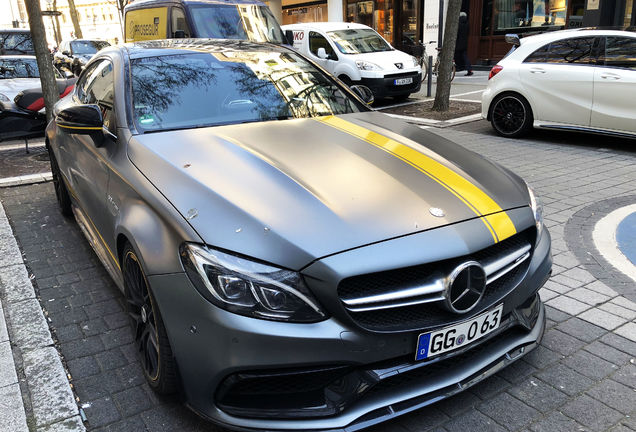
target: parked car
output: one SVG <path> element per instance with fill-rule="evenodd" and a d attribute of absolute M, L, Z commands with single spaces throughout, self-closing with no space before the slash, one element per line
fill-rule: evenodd
<path fill-rule="evenodd" d="M 636 106 L 634 102 L 634 90 L 636 86 L 636 33 L 625 31 L 599 30 L 565 30 L 521 38 L 511 34 L 506 39 L 514 44 L 514 50 L 491 69 L 487 90 L 482 95 L 482 116 L 490 120 L 495 131 L 502 136 L 517 137 L 527 133 L 532 127 L 590 132 L 632 137 L 636 137 Z"/>
<path fill-rule="evenodd" d="M 78 76 L 81 72 L 88 61 L 100 50 L 111 45 L 109 42 L 101 40 L 79 39 L 61 41 L 58 51 L 54 55 L 54 64 L 61 69 L 66 69 Z"/>
<path fill-rule="evenodd" d="M 378 100 L 389 95 L 402 100 L 421 89 L 421 68 L 416 58 L 395 49 L 373 29 L 361 24 L 349 23 L 325 22 L 323 23 L 301 23 L 282 26 L 283 31 L 293 31 L 293 47 L 314 61 L 348 85 L 359 84 L 369 87 Z"/>
<path fill-rule="evenodd" d="M 182 387 L 188 406 L 213 421 L 236 430 L 355 430 L 404 414 L 474 385 L 536 348 L 544 331 L 545 311 L 537 292 L 551 273 L 550 235 L 542 222 L 541 207 L 530 188 L 517 175 L 435 134 L 371 110 L 351 90 L 288 47 L 239 41 L 216 40 L 161 40 L 108 48 L 95 55 L 79 79 L 73 95 L 58 102 L 46 135 L 57 198 L 62 214 L 73 215 L 125 297 L 133 332 L 145 376 L 153 389 L 164 394 Z"/>
<path fill-rule="evenodd" d="M 0 29 L 0 56 L 9 55 L 35 55 L 35 53 L 29 29 Z"/>
<path fill-rule="evenodd" d="M 12 55 L 10 56 L 0 56 L 0 100 L 11 101 L 23 90 L 41 87 L 39 71 L 35 56 L 27 55 Z M 59 71 L 54 68 L 55 77 L 60 80 L 66 79 Z"/>
<path fill-rule="evenodd" d="M 125 42 L 171 38 L 205 38 L 250 40 L 260 42 L 271 42 L 277 44 L 287 43 L 278 23 L 266 3 L 256 0 L 140 0 L 128 4 L 124 9 L 125 19 Z"/>

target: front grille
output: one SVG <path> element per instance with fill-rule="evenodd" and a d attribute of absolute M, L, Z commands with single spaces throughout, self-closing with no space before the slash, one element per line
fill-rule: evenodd
<path fill-rule="evenodd" d="M 343 280 L 338 286 L 338 294 L 352 319 L 359 325 L 367 330 L 389 332 L 431 328 L 455 323 L 480 313 L 503 299 L 523 278 L 529 266 L 531 249 L 525 254 L 525 260 L 509 270 L 504 266 L 502 275 L 488 284 L 481 300 L 469 314 L 459 315 L 444 308 L 443 301 L 443 285 L 440 281 L 461 263 L 472 260 L 480 262 L 484 267 L 500 258 L 527 250 L 535 242 L 535 229 L 528 229 L 510 238 L 470 255 L 452 259 L 410 267 L 382 272 L 351 277 Z M 410 287 L 426 286 L 430 293 L 419 297 L 412 297 L 381 303 L 368 304 L 366 309 L 353 303 L 376 296 L 397 295 Z M 408 302 L 419 302 L 410 306 Z"/>

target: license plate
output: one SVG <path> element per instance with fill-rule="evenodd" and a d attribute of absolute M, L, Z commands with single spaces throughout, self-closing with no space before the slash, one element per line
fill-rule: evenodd
<path fill-rule="evenodd" d="M 408 77 L 408 78 L 395 79 L 394 81 L 394 85 L 403 85 L 410 84 L 413 82 L 413 78 L 412 77 Z"/>
<path fill-rule="evenodd" d="M 502 303 L 493 310 L 484 313 L 472 319 L 434 332 L 424 333 L 420 334 L 418 338 L 416 356 L 416 360 L 420 360 L 433 357 L 469 344 L 477 340 L 498 328 L 500 324 L 503 305 Z"/>

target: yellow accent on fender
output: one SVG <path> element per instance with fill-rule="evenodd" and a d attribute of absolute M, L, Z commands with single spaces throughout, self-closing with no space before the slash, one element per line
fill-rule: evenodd
<path fill-rule="evenodd" d="M 84 127 L 70 126 L 64 125 L 57 123 L 57 126 L 67 129 L 87 130 L 93 130 L 100 131 L 104 128 L 100 127 Z"/>
<path fill-rule="evenodd" d="M 391 154 L 417 169 L 442 186 L 454 195 L 470 208 L 481 219 L 492 235 L 495 243 L 503 240 L 515 234 L 517 230 L 510 218 L 494 200 L 478 187 L 451 169 L 411 147 L 358 125 L 334 116 L 328 116 L 314 119 L 348 134 L 363 140 L 386 152 Z"/>

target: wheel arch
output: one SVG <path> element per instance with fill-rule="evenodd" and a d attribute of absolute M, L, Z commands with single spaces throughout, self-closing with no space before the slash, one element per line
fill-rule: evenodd
<path fill-rule="evenodd" d="M 530 108 L 533 119 L 536 119 L 535 112 L 536 114 L 536 110 L 531 100 L 524 95 L 517 91 L 513 90 L 505 90 L 496 94 L 491 100 L 488 109 L 487 116 L 487 120 L 491 121 L 493 106 L 495 101 L 504 96 L 509 95 L 515 96 L 521 98 L 527 103 Z"/>

